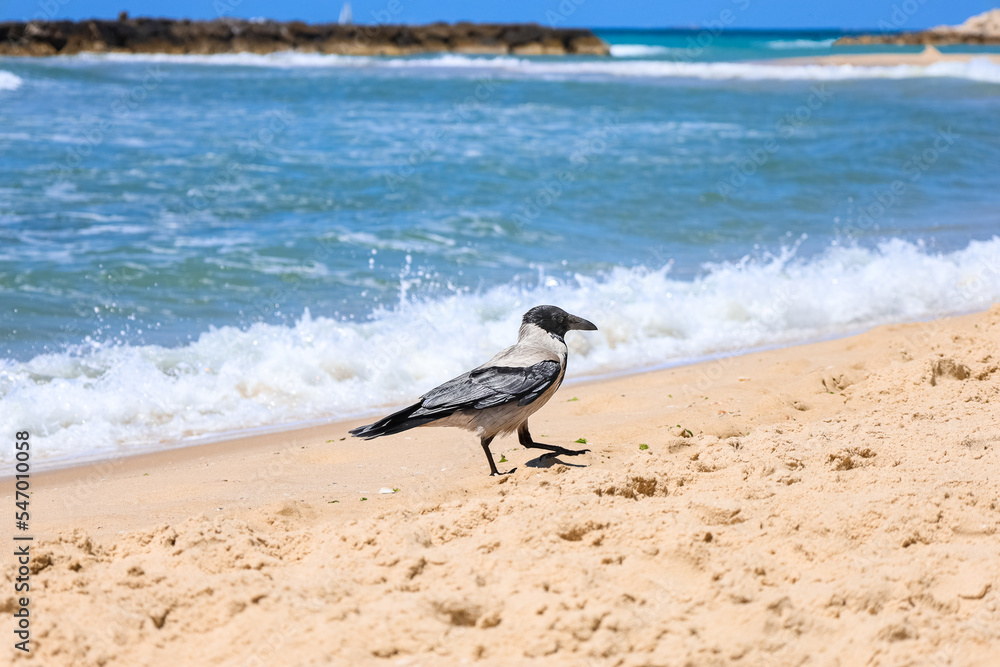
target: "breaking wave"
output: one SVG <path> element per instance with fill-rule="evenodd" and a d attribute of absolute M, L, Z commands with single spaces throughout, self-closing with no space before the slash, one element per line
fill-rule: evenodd
<path fill-rule="evenodd" d="M 12 73 L 6 71 L 0 70 L 0 91 L 5 90 L 15 90 L 21 86 L 23 82 L 22 78 Z"/>
<path fill-rule="evenodd" d="M 765 43 L 766 48 L 781 50 L 788 49 L 800 49 L 823 48 L 832 46 L 835 41 L 834 38 L 817 40 L 811 39 L 777 40 L 770 40 Z"/>
<path fill-rule="evenodd" d="M 289 52 L 262 55 L 249 53 L 205 55 L 131 54 L 84 54 L 61 59 L 83 62 L 105 60 L 252 67 L 298 68 L 363 68 L 412 73 L 439 73 L 445 70 L 482 74 L 564 80 L 595 78 L 601 79 L 630 78 L 691 78 L 713 80 L 805 80 L 828 81 L 862 79 L 961 78 L 990 83 L 1000 83 L 1000 66 L 985 57 L 974 58 L 968 62 L 942 62 L 926 65 L 872 66 L 837 65 L 785 65 L 756 62 L 690 62 L 659 59 L 591 58 L 554 59 L 550 57 L 524 58 L 509 56 L 472 56 L 457 54 L 398 58 L 326 55 Z"/>
<path fill-rule="evenodd" d="M 261 324 L 210 329 L 189 345 L 173 348 L 150 345 L 91 345 L 36 357 L 28 361 L 0 360 L 0 431 L 29 430 L 37 443 L 36 456 L 52 462 L 127 453 L 250 428 L 341 418 L 409 401 L 428 388 L 488 359 L 493 353 L 514 341 L 521 314 L 531 306 L 550 302 L 594 321 L 600 331 L 569 335 L 571 378 L 598 376 L 844 334 L 879 324 L 983 309 L 1000 299 L 1000 236 L 950 253 L 932 253 L 921 245 L 892 239 L 873 249 L 835 246 L 806 261 L 789 248 L 774 256 L 706 265 L 694 280 L 673 279 L 670 266 L 619 268 L 600 276 L 542 277 L 538 287 L 500 286 L 477 294 L 459 293 L 435 300 L 408 299 L 391 309 L 373 311 L 368 321 L 337 320 L 304 313 L 293 326 Z M 12 452 L 4 449 L 0 460 L 9 465 Z"/>
<path fill-rule="evenodd" d="M 682 54 L 685 50 L 681 48 L 654 45 L 632 44 L 613 44 L 609 46 L 612 57 L 627 58 L 652 57 L 669 55 L 673 53 Z"/>

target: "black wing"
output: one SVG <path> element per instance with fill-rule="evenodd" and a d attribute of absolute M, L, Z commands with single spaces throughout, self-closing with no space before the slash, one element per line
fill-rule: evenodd
<path fill-rule="evenodd" d="M 528 367 L 490 367 L 474 370 L 443 384 L 423 396 L 421 410 L 431 412 L 441 410 L 452 411 L 463 408 L 479 409 L 496 406 L 515 401 L 521 406 L 530 404 L 546 391 L 559 377 L 561 366 L 558 361 L 546 360 Z"/>
<path fill-rule="evenodd" d="M 420 401 L 373 423 L 352 430 L 350 434 L 367 439 L 397 433 L 438 420 L 462 409 L 480 409 L 497 406 L 516 401 L 521 407 L 530 404 L 550 388 L 560 375 L 561 365 L 558 361 L 546 360 L 528 367 L 489 367 L 468 372 L 439 386 L 425 394 Z"/>

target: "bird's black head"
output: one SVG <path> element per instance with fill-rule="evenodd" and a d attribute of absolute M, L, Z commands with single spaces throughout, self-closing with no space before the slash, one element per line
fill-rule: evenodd
<path fill-rule="evenodd" d="M 563 337 L 568 330 L 598 330 L 594 324 L 584 319 L 569 313 L 555 306 L 547 305 L 539 305 L 526 312 L 522 320 L 522 324 L 532 324 L 552 334 Z"/>

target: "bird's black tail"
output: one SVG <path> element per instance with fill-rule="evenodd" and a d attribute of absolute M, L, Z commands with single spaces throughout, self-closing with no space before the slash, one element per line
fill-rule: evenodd
<path fill-rule="evenodd" d="M 401 410 L 387 416 L 371 424 L 359 427 L 350 431 L 351 435 L 368 440 L 382 436 L 394 434 L 427 424 L 441 418 L 445 415 L 439 413 L 431 415 L 426 414 L 413 416 L 422 406 L 421 401 Z"/>

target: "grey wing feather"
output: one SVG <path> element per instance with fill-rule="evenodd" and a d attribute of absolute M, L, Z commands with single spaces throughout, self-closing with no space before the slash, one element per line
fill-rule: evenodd
<path fill-rule="evenodd" d="M 559 362 L 546 360 L 527 367 L 515 367 L 493 366 L 477 369 L 449 381 L 430 391 L 418 402 L 370 424 L 351 430 L 353 436 L 368 439 L 398 433 L 412 428 L 429 424 L 464 409 L 479 409 L 497 406 L 517 401 L 519 406 L 525 406 L 536 400 L 558 381 L 562 368 Z"/>
<path fill-rule="evenodd" d="M 475 370 L 458 377 L 430 391 L 423 397 L 421 411 L 433 411 L 466 408 L 482 409 L 516 401 L 522 406 L 530 404 L 545 392 L 557 379 L 561 371 L 560 363 L 551 359 L 526 367 L 489 367 Z"/>

